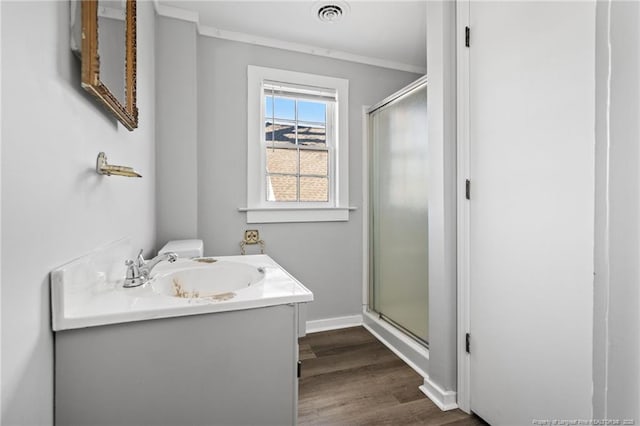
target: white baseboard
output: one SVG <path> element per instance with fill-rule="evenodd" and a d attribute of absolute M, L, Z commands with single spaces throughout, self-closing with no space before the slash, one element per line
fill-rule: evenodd
<path fill-rule="evenodd" d="M 418 388 L 443 411 L 452 410 L 458 408 L 457 401 L 457 395 L 455 391 L 444 391 L 427 376 L 424 379 L 424 384 Z"/>
<path fill-rule="evenodd" d="M 359 326 L 363 325 L 363 320 L 362 315 L 354 315 L 350 316 L 338 317 L 324 319 L 307 321 L 306 324 L 306 333 L 312 333 L 345 328 Z"/>

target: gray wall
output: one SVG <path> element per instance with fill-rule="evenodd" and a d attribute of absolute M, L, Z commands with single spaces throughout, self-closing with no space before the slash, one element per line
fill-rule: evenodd
<path fill-rule="evenodd" d="M 597 30 L 597 59 L 596 68 L 598 109 L 597 114 L 596 215 L 596 271 L 594 311 L 594 418 L 640 419 L 640 305 L 640 267 L 638 263 L 640 256 L 640 151 L 638 144 L 640 137 L 640 50 L 640 4 L 635 2 L 603 1 L 598 3 Z M 607 102 L 611 102 L 609 116 L 606 108 Z"/>
<path fill-rule="evenodd" d="M 156 57 L 156 82 L 157 114 L 159 118 L 156 123 L 157 136 L 156 165 L 158 170 L 157 181 L 157 241 L 160 246 L 173 239 L 197 238 L 197 198 L 198 194 L 197 167 L 197 119 L 196 28 L 194 23 L 159 17 L 156 22 L 156 38 L 159 48 Z"/>
<path fill-rule="evenodd" d="M 430 195 L 429 218 L 429 323 L 430 330 L 429 347 L 429 379 L 445 391 L 457 390 L 456 317 L 457 312 L 456 287 L 456 117 L 455 28 L 455 3 L 448 1 L 429 1 L 427 5 L 427 53 L 428 99 L 427 104 L 430 179 L 428 191 Z"/>
<path fill-rule="evenodd" d="M 287 51 L 200 36 L 198 40 L 198 120 L 199 140 L 198 163 L 198 234 L 204 241 L 206 254 L 238 254 L 244 229 L 257 228 L 266 243 L 266 252 L 314 292 L 315 301 L 309 305 L 308 316 L 310 320 L 361 314 L 362 305 L 362 106 L 374 104 L 420 76 L 414 74 Z M 343 222 L 246 225 L 246 214 L 237 211 L 238 207 L 245 207 L 247 200 L 247 68 L 248 64 L 324 75 L 348 79 L 350 86 L 349 126 L 350 160 L 349 186 L 350 204 L 359 208 L 350 214 L 350 221 Z"/>
<path fill-rule="evenodd" d="M 128 235 L 135 245 L 149 249 L 154 243 L 155 168 L 154 163 L 155 102 L 154 95 L 154 6 L 147 2 L 138 2 L 138 80 L 139 128 L 131 133 L 120 125 L 80 87 L 79 63 L 69 49 L 69 2 L 1 2 L 2 105 L 2 161 L 1 165 L 2 217 L 2 303 L 1 339 L 2 357 L 2 425 L 44 425 L 53 423 L 53 338 L 50 328 L 49 271 L 103 244 Z M 94 171 L 96 158 L 99 151 L 105 151 L 112 163 L 134 166 L 144 177 L 140 179 L 98 176 Z"/>

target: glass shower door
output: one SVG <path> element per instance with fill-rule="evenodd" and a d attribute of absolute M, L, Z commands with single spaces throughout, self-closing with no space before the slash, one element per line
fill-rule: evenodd
<path fill-rule="evenodd" d="M 369 113 L 370 137 L 370 197 L 371 203 L 370 216 L 371 266 L 370 307 L 383 318 L 424 344 L 428 342 L 428 252 L 427 133 L 427 88 L 424 82 Z"/>

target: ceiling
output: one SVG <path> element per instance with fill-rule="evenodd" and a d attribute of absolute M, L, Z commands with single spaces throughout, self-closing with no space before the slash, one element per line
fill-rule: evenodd
<path fill-rule="evenodd" d="M 320 4 L 344 4 L 345 2 L 328 0 L 323 2 L 301 0 L 295 1 L 219 1 L 157 0 L 158 6 L 182 9 L 197 13 L 201 32 L 204 27 L 307 46 L 311 50 L 319 48 L 346 54 L 386 61 L 398 68 L 424 69 L 426 65 L 426 1 L 374 1 L 354 0 L 346 2 L 346 15 L 337 23 L 321 23 L 315 13 Z M 215 31 L 206 31 L 209 35 Z"/>

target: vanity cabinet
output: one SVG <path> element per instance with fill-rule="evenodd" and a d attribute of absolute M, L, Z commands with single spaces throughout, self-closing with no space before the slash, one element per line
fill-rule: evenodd
<path fill-rule="evenodd" d="M 55 421 L 58 426 L 121 425 L 226 425 L 296 425 L 297 412 L 298 310 L 299 304 L 284 304 L 259 308 L 174 317 L 64 330 L 55 333 Z"/>

